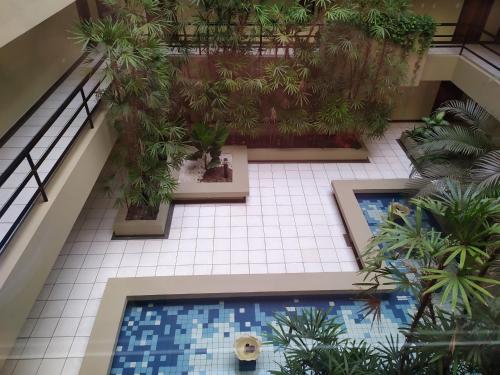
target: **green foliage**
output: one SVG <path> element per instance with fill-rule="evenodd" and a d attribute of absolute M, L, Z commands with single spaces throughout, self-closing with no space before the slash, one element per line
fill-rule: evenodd
<path fill-rule="evenodd" d="M 478 183 L 480 188 L 485 190 L 492 196 L 499 192 L 500 186 L 499 152 L 491 137 L 484 129 L 485 125 L 490 119 L 490 115 L 476 103 L 469 99 L 464 101 L 454 100 L 443 103 L 432 117 L 423 119 L 426 125 L 404 134 L 407 138 L 411 138 L 410 151 L 414 156 L 414 174 L 418 173 L 420 177 L 416 182 L 417 186 L 423 186 L 422 192 L 439 190 L 443 185 L 443 180 L 449 177 L 456 179 L 464 183 Z M 450 123 L 444 119 L 449 118 Z"/>
<path fill-rule="evenodd" d="M 422 120 L 424 122 L 424 126 L 417 126 L 413 128 L 415 129 L 405 131 L 402 135 L 402 138 L 408 138 L 416 142 L 417 142 L 421 139 L 427 138 L 432 136 L 435 126 L 446 126 L 450 123 L 444 119 L 446 112 L 440 111 L 433 114 L 429 117 L 423 117 Z"/>
<path fill-rule="evenodd" d="M 423 318 L 417 327 L 413 335 L 418 356 L 427 356 L 431 363 L 443 364 L 451 369 L 454 373 L 467 374 L 473 373 L 487 375 L 492 375 L 498 372 L 500 348 L 498 344 L 500 337 L 500 298 L 495 298 L 486 306 L 477 303 L 473 304 L 474 315 L 472 317 L 464 314 L 451 314 L 445 311 L 438 311 L 434 320 L 427 316 Z"/>
<path fill-rule="evenodd" d="M 464 307 L 468 313 L 472 314 L 470 301 L 475 300 L 485 304 L 492 296 L 485 286 L 498 285 L 499 281 L 485 276 L 483 269 L 496 255 L 496 251 L 500 245 L 500 225 L 496 221 L 500 215 L 500 204 L 497 199 L 483 197 L 472 185 L 465 188 L 453 181 L 447 181 L 446 190 L 437 195 L 412 199 L 412 203 L 416 206 L 416 217 L 414 225 L 408 218 L 403 218 L 401 223 L 387 219 L 377 235 L 373 239 L 367 254 L 371 260 L 366 272 L 368 278 L 373 278 L 375 288 L 379 280 L 378 276 L 388 277 L 394 270 L 380 266 L 387 260 L 402 258 L 414 261 L 419 265 L 414 271 L 420 282 L 412 286 L 411 290 L 418 300 L 423 300 L 423 296 L 440 290 L 441 306 L 450 306 L 453 313 L 458 305 Z M 442 219 L 446 232 L 423 228 L 421 210 L 425 210 L 432 215 Z M 406 288 L 410 282 L 406 274 L 397 273 L 391 281 L 396 284 L 401 283 Z"/>
<path fill-rule="evenodd" d="M 327 135 L 332 135 L 344 131 L 348 131 L 353 125 L 353 120 L 351 111 L 347 102 L 341 99 L 334 99 L 324 105 L 318 113 L 318 122 L 314 124 L 318 132 Z"/>
<path fill-rule="evenodd" d="M 87 48 L 97 43 L 107 59 L 104 72 L 110 86 L 103 94 L 104 99 L 110 104 L 110 116 L 119 131 L 119 138 L 114 157 L 118 162 L 116 175 L 120 182 L 121 192 L 117 203 L 129 206 L 149 207 L 154 211 L 161 203 L 169 200 L 177 182 L 170 173 L 181 165 L 185 152 L 182 140 L 184 136 L 184 128 L 176 121 L 170 121 L 168 107 L 171 85 L 175 71 L 167 56 L 165 40 L 169 26 L 169 12 L 156 0 L 133 0 L 129 1 L 107 0 L 106 4 L 114 9 L 113 17 L 81 22 L 75 33 L 75 39 Z"/>
<path fill-rule="evenodd" d="M 464 374 L 471 373 L 490 374 L 495 373 L 488 355 L 499 351 L 494 343 L 498 335 L 498 303 L 491 291 L 492 287 L 499 285 L 500 213 L 500 203 L 497 197 L 490 198 L 472 185 L 464 186 L 454 180 L 446 180 L 439 194 L 415 198 L 410 201 L 415 207 L 415 220 L 406 217 L 396 220 L 387 219 L 381 226 L 378 234 L 374 236 L 366 253 L 367 264 L 364 270 L 366 283 L 361 283 L 371 291 L 376 290 L 383 285 L 390 285 L 399 290 L 411 293 L 417 302 L 416 311 L 411 324 L 402 330 L 407 340 L 399 351 L 392 344 L 381 349 L 385 372 L 396 374 L 437 373 L 451 373 Z M 435 217 L 442 227 L 442 231 L 422 226 L 422 214 L 424 210 Z M 363 310 L 367 313 L 377 314 L 376 297 L 372 296 Z M 480 339 L 481 334 L 488 335 L 485 340 Z"/>
<path fill-rule="evenodd" d="M 374 349 L 369 347 L 365 342 L 355 342 L 343 337 L 344 333 L 343 326 L 334 319 L 328 317 L 329 311 L 305 309 L 296 314 L 276 314 L 276 324 L 271 325 L 272 332 L 271 343 L 276 347 L 284 351 L 285 359 L 284 364 L 279 364 L 280 370 L 270 372 L 275 375 L 296 374 L 306 374 L 310 373 L 319 374 L 375 374 L 379 366 L 379 358 Z"/>
<path fill-rule="evenodd" d="M 400 365 L 402 356 L 401 344 L 397 337 L 390 336 L 385 343 L 381 342 L 377 347 L 373 347 L 362 341 L 355 341 L 345 337 L 344 327 L 333 318 L 328 317 L 330 310 L 325 311 L 312 309 L 304 309 L 294 313 L 275 315 L 276 322 L 271 325 L 272 332 L 270 343 L 278 350 L 283 351 L 284 357 L 284 363 L 278 363 L 279 369 L 270 373 L 277 375 L 321 374 L 329 375 L 334 374 L 357 375 L 385 374 L 392 375 L 428 374 L 439 373 L 440 365 L 436 358 L 436 353 L 431 350 L 434 346 L 430 345 L 422 350 L 414 350 L 402 369 Z"/>
<path fill-rule="evenodd" d="M 182 99 L 178 101 L 188 122 L 202 121 L 223 124 L 246 135 L 254 136 L 274 129 L 285 136 L 307 135 L 311 133 L 331 135 L 344 134 L 355 135 L 380 136 L 388 125 L 387 119 L 392 109 L 398 89 L 406 78 L 406 59 L 409 52 L 423 53 L 428 47 L 433 35 L 435 24 L 430 18 L 411 13 L 407 1 L 344 1 L 316 0 L 304 2 L 295 0 L 291 2 L 231 1 L 191 1 L 190 13 L 194 14 L 194 34 L 191 38 L 186 35 L 179 37 L 186 48 L 198 47 L 199 53 L 207 56 L 206 65 L 188 58 L 195 68 L 181 69 L 184 73 L 177 82 Z M 259 43 L 266 58 L 256 56 L 255 43 Z M 295 118 L 290 113 L 299 114 Z"/>
<path fill-rule="evenodd" d="M 193 126 L 191 137 L 191 144 L 198 150 L 188 157 L 193 160 L 201 159 L 203 160 L 205 171 L 219 166 L 221 162 L 220 158 L 222 146 L 224 145 L 229 134 L 228 130 L 225 127 L 219 126 L 210 127 L 203 123 L 198 123 Z"/>
<path fill-rule="evenodd" d="M 343 1 L 338 5 L 334 5 L 328 8 L 326 15 L 327 22 L 342 22 L 348 24 L 355 24 L 369 36 L 379 40 L 387 39 L 399 46 L 404 50 L 408 52 L 412 51 L 422 55 L 429 48 L 436 30 L 436 22 L 429 16 L 415 14 L 409 10 L 409 1 L 369 1 L 359 2 Z"/>
<path fill-rule="evenodd" d="M 389 31 L 389 37 L 392 42 L 399 45 L 404 49 L 408 51 L 414 51 L 421 55 L 429 48 L 436 30 L 436 22 L 429 16 L 404 13 L 399 17 L 385 17 L 382 21 L 386 26 Z"/>

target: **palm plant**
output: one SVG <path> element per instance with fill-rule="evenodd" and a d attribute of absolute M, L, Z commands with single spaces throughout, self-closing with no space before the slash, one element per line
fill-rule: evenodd
<path fill-rule="evenodd" d="M 465 312 L 469 316 L 473 316 L 473 308 L 478 303 L 486 305 L 493 297 L 489 288 L 500 283 L 493 273 L 494 269 L 492 265 L 498 260 L 498 250 L 500 246 L 500 225 L 498 221 L 500 214 L 500 204 L 496 198 L 487 198 L 472 186 L 464 187 L 452 180 L 448 180 L 442 193 L 426 197 L 414 198 L 412 202 L 416 208 L 415 223 L 403 216 L 402 223 L 387 219 L 373 239 L 367 251 L 368 266 L 363 270 L 367 281 L 364 285 L 375 291 L 380 285 L 389 284 L 413 294 L 418 303 L 416 312 L 410 325 L 406 331 L 406 341 L 401 360 L 401 369 L 409 359 L 417 328 L 422 321 L 427 318 L 436 324 L 436 311 L 440 308 L 447 309 L 452 314 Z M 422 224 L 422 209 L 441 219 L 445 232 L 425 228 Z M 393 261 L 404 260 L 402 265 Z"/>
<path fill-rule="evenodd" d="M 110 117 L 119 132 L 119 138 L 115 153 L 115 160 L 119 162 L 117 176 L 120 181 L 121 193 L 117 202 L 131 208 L 145 208 L 153 216 L 161 203 L 168 201 L 176 185 L 176 179 L 170 173 L 181 165 L 185 151 L 183 144 L 184 130 L 176 121 L 171 121 L 168 106 L 171 83 L 173 79 L 174 69 L 168 58 L 164 41 L 169 29 L 170 10 L 162 6 L 159 0 L 104 0 L 105 4 L 113 9 L 113 15 L 102 19 L 84 21 L 78 26 L 75 38 L 87 48 L 92 45 L 98 45 L 103 52 L 107 60 L 104 70 L 105 77 L 110 83 L 109 88 L 102 94 L 110 106 Z"/>
<path fill-rule="evenodd" d="M 487 375 L 492 375 L 498 372 L 500 349 L 498 343 L 500 336 L 500 298 L 494 298 L 487 307 L 480 303 L 474 302 L 473 306 L 474 316 L 469 316 L 462 314 L 451 314 L 445 311 L 438 311 L 434 320 L 424 317 L 417 327 L 414 333 L 415 348 L 417 355 L 423 355 L 432 363 L 441 363 L 441 367 L 447 369 L 451 368 L 454 373 L 465 374 L 473 373 Z"/>
<path fill-rule="evenodd" d="M 221 162 L 220 158 L 222 146 L 223 146 L 228 136 L 228 131 L 226 128 L 218 126 L 210 127 L 202 123 L 198 123 L 193 127 L 191 137 L 191 143 L 197 150 L 196 152 L 189 156 L 189 159 L 194 160 L 202 159 L 205 170 L 208 170 L 219 166 Z"/>
<path fill-rule="evenodd" d="M 405 133 L 414 141 L 409 150 L 415 157 L 414 168 L 412 174 L 420 176 L 416 181 L 416 186 L 420 185 L 423 192 L 437 190 L 443 187 L 443 180 L 449 176 L 466 183 L 477 182 L 480 188 L 488 190 L 492 193 L 498 192 L 500 187 L 500 153 L 489 134 L 484 130 L 484 126 L 490 119 L 489 114 L 472 100 L 468 99 L 464 101 L 453 100 L 443 103 L 432 118 L 436 119 L 442 113 L 450 118 L 450 122 L 441 122 L 433 127 L 425 126 L 422 130 Z"/>
<path fill-rule="evenodd" d="M 279 314 L 275 316 L 276 322 L 271 325 L 272 334 L 270 343 L 280 350 L 284 350 L 284 363 L 278 363 L 280 370 L 270 372 L 275 375 L 296 374 L 307 374 L 311 373 L 320 375 L 337 374 L 353 374 L 366 375 L 376 373 L 379 367 L 379 358 L 375 350 L 364 342 L 356 342 L 343 338 L 344 332 L 342 324 L 329 317 L 330 310 L 303 309 L 299 313 Z"/>

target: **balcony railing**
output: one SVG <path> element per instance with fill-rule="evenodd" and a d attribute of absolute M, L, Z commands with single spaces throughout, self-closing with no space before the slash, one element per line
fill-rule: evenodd
<path fill-rule="evenodd" d="M 454 29 L 459 25 L 456 23 L 437 23 L 438 31 L 433 39 L 432 48 L 442 49 L 447 48 L 456 49 L 455 53 L 468 57 L 467 53 L 477 58 L 496 71 L 500 71 L 500 65 L 498 61 L 500 46 L 494 35 L 485 30 L 478 30 L 481 37 L 479 41 L 470 41 L 467 36 L 470 31 L 474 31 L 472 27 L 466 28 L 466 32 L 462 38 L 452 33 L 441 33 L 440 29 Z M 224 24 L 210 24 L 203 26 L 204 33 L 195 33 L 197 25 L 190 23 L 185 25 L 184 30 L 191 30 L 187 32 L 178 33 L 171 39 L 175 40 L 169 43 L 173 53 L 183 53 L 203 55 L 223 52 L 235 47 L 226 42 L 219 44 L 216 41 L 218 33 L 241 32 L 241 25 L 232 23 Z M 244 39 L 240 45 L 241 49 L 260 56 L 282 56 L 288 53 L 293 54 L 293 48 L 288 48 L 276 42 L 276 34 L 265 29 L 257 23 L 247 23 L 243 33 Z M 317 23 L 304 27 L 304 33 L 293 37 L 300 40 L 313 42 L 317 40 L 325 24 Z M 483 54 L 474 47 L 478 46 L 485 48 L 490 54 Z"/>
<path fill-rule="evenodd" d="M 445 48 L 452 49 L 456 49 L 459 55 L 469 57 L 468 54 L 473 56 L 497 73 L 500 72 L 500 43 L 496 40 L 496 36 L 485 30 L 477 30 L 476 34 L 480 34 L 479 41 L 472 41 L 467 37 L 468 31 L 475 31 L 471 29 L 466 31 L 462 37 L 448 33 L 442 34 L 438 33 L 434 36 L 434 40 L 432 46 L 434 48 L 441 49 Z M 437 28 L 457 28 L 457 23 L 440 23 Z M 484 48 L 487 51 L 480 52 L 482 51 L 476 47 Z"/>
<path fill-rule="evenodd" d="M 86 126 L 93 128 L 92 116 L 98 106 L 100 99 L 100 89 L 103 82 L 101 67 L 104 61 L 103 57 L 98 57 L 91 63 L 90 70 L 81 79 L 77 85 L 68 92 L 68 88 L 64 86 L 64 81 L 59 83 L 63 92 L 57 93 L 58 85 L 53 86 L 44 96 L 45 99 L 53 97 L 63 97 L 62 102 L 55 108 L 43 109 L 44 101 L 39 101 L 36 106 L 28 111 L 29 115 L 22 118 L 0 141 L 3 162 L 7 162 L 0 175 L 0 196 L 2 203 L 0 210 L 0 254 L 4 251 L 9 242 L 39 198 L 48 201 L 51 197 L 47 195 L 46 186 Z M 37 131 L 30 122 L 30 118 L 38 112 L 36 110 L 53 112 Z M 32 139 L 23 147 L 16 147 L 17 143 L 12 143 L 13 139 L 26 139 L 26 134 L 30 134 Z M 68 77 L 75 72 L 79 65 L 75 65 L 63 76 Z"/>

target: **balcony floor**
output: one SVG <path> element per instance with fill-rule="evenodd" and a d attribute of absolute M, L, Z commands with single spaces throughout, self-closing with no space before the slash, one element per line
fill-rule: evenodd
<path fill-rule="evenodd" d="M 500 67 L 500 56 L 490 50 L 479 44 L 468 44 L 466 45 L 469 50 L 463 50 L 462 55 L 463 56 L 496 78 L 500 78 L 500 70 L 495 68 L 494 66 Z M 441 47 L 439 48 L 431 48 L 428 53 L 430 54 L 460 55 L 461 47 Z M 488 47 L 499 52 L 499 48 L 498 44 L 493 44 Z M 475 52 L 473 54 L 469 51 Z M 486 61 L 482 60 L 481 58 L 485 59 Z"/>
<path fill-rule="evenodd" d="M 12 135 L 0 148 L 0 174 L 4 172 L 13 161 L 22 153 L 24 149 L 41 130 L 48 121 L 55 113 L 59 107 L 79 85 L 87 74 L 101 57 L 99 53 L 95 52 L 86 57 L 78 66 L 31 115 Z M 82 103 L 81 95 L 77 94 L 32 149 L 30 155 L 35 164 L 40 160 L 74 114 Z M 40 180 L 45 181 L 50 171 L 55 165 L 87 118 L 83 108 L 55 145 L 38 169 Z M 21 212 L 37 192 L 37 183 L 33 176 L 0 219 L 0 239 L 4 237 L 10 228 L 15 225 L 16 220 Z M 0 188 L 0 205 L 4 205 L 30 172 L 30 168 L 26 157 Z M 94 86 L 102 79 L 103 66 L 98 70 L 83 87 L 84 94 L 89 95 Z M 96 93 L 90 97 L 88 105 L 91 112 L 98 102 Z M 100 89 L 104 89 L 107 85 L 101 82 Z"/>
<path fill-rule="evenodd" d="M 414 124 L 392 124 L 383 138 L 367 144 L 371 156 L 370 163 L 328 163 L 250 164 L 250 196 L 245 204 L 231 204 L 175 205 L 170 238 L 165 240 L 111 240 L 113 221 L 117 211 L 97 184 L 81 213 L 28 318 L 2 375 L 26 375 L 30 374 L 71 375 L 78 373 L 107 278 L 164 275 L 242 274 L 258 273 L 354 271 L 358 269 L 352 250 L 344 241 L 345 230 L 332 194 L 330 182 L 336 179 L 362 179 L 407 178 L 410 170 L 410 162 L 396 140 L 404 129 L 412 128 Z"/>

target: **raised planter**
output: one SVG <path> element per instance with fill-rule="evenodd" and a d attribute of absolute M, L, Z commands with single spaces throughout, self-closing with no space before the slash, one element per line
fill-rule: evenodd
<path fill-rule="evenodd" d="M 180 181 L 173 195 L 174 201 L 180 202 L 187 201 L 245 201 L 246 197 L 249 193 L 248 160 L 247 146 L 224 146 L 221 152 L 232 155 L 232 182 L 210 182 L 188 181 Z"/>
<path fill-rule="evenodd" d="M 398 140 L 400 145 L 405 152 L 407 156 L 412 162 L 414 164 L 415 161 L 420 158 L 424 156 L 425 156 L 424 153 L 415 149 L 416 144 L 412 139 L 408 137 L 403 133 L 399 139 Z"/>
<path fill-rule="evenodd" d="M 160 236 L 164 235 L 169 212 L 170 204 L 161 204 L 155 220 L 126 220 L 127 212 L 127 207 L 120 208 L 115 219 L 113 230 L 115 236 Z"/>
<path fill-rule="evenodd" d="M 267 161 L 280 162 L 317 161 L 315 162 L 326 161 L 368 161 L 369 152 L 364 146 L 358 149 L 354 148 L 248 148 L 248 161 L 261 162 Z"/>

